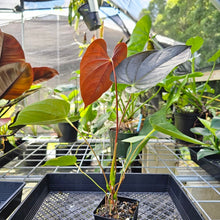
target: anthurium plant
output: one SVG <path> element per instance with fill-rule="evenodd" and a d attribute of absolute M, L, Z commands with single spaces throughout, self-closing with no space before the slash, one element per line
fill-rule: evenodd
<path fill-rule="evenodd" d="M 20 44 L 12 35 L 5 33 L 0 30 L 0 94 L 0 137 L 3 140 L 8 137 L 13 135 L 18 130 L 12 131 L 8 130 L 8 125 L 12 120 L 15 115 L 16 111 L 15 106 L 23 99 L 39 90 L 40 86 L 34 85 L 49 79 L 53 77 L 59 73 L 54 69 L 46 67 L 33 67 L 28 63 L 25 62 L 25 57 L 24 52 Z"/>
<path fill-rule="evenodd" d="M 173 68 L 190 58 L 190 47 L 185 45 L 178 45 L 158 51 L 147 51 L 127 57 L 127 45 L 122 42 L 116 45 L 113 56 L 110 58 L 107 53 L 107 46 L 105 40 L 101 39 L 97 39 L 90 44 L 83 57 L 80 66 L 80 88 L 82 98 L 86 107 L 90 105 L 102 96 L 114 83 L 116 96 L 116 103 L 115 101 L 117 115 L 116 118 L 116 134 L 113 158 L 112 158 L 110 174 L 108 179 L 97 156 L 95 156 L 102 170 L 104 178 L 106 182 L 106 189 L 103 189 L 86 174 L 81 170 L 89 178 L 106 194 L 107 202 L 110 206 L 110 214 L 115 207 L 119 189 L 125 177 L 125 173 L 131 163 L 150 138 L 152 138 L 157 130 L 178 138 L 193 142 L 199 144 L 202 143 L 184 135 L 166 120 L 166 109 L 165 107 L 145 121 L 145 125 L 140 134 L 136 139 L 128 140 L 132 144 L 125 160 L 125 164 L 121 172 L 121 176 L 118 182 L 116 180 L 116 167 L 117 135 L 119 130 L 120 124 L 118 113 L 118 109 L 117 88 L 118 84 L 127 84 L 126 91 L 130 93 L 138 92 L 150 88 L 154 86 L 166 77 Z M 29 105 L 19 113 L 15 122 L 11 127 L 14 128 L 21 125 L 32 124 L 39 124 L 56 123 L 65 120 L 72 124 L 68 117 L 69 103 L 64 100 L 51 99 Z M 65 155 L 61 158 L 47 161 L 45 165 L 65 164 Z M 72 156 L 72 163 L 78 166 L 76 162 L 76 157 Z M 70 162 L 70 158 L 68 155 L 68 165 Z M 88 141 L 85 139 L 86 143 L 89 145 Z M 92 152 L 95 153 L 91 147 Z"/>
<path fill-rule="evenodd" d="M 187 136 L 178 131 L 175 126 L 168 122 L 166 118 L 167 106 L 145 119 L 144 125 L 138 136 L 124 141 L 131 143 L 126 156 L 119 180 L 116 180 L 116 168 L 117 136 L 121 126 L 121 122 L 119 112 L 119 106 L 118 89 L 120 85 L 124 85 L 124 91 L 129 94 L 135 94 L 144 91 L 153 87 L 163 80 L 176 66 L 188 60 L 191 55 L 190 46 L 182 45 L 177 45 L 161 50 L 143 51 L 147 39 L 140 40 L 141 44 L 137 44 L 133 38 L 127 48 L 127 43 L 120 42 L 115 46 L 113 56 L 109 57 L 105 40 L 101 39 L 94 40 L 89 46 L 82 58 L 80 65 L 80 88 L 81 94 L 85 107 L 89 107 L 113 86 L 114 87 L 115 97 L 116 121 L 115 119 L 116 134 L 109 178 L 106 174 L 98 157 L 88 142 L 86 138 L 82 135 L 85 141 L 90 147 L 102 171 L 106 186 L 105 190 L 87 174 L 78 167 L 76 157 L 72 155 L 64 156 L 49 160 L 44 164 L 48 166 L 63 166 L 75 164 L 91 181 L 105 193 L 106 197 L 106 205 L 109 206 L 109 215 L 111 216 L 112 212 L 115 208 L 120 187 L 123 181 L 126 177 L 125 174 L 129 166 L 149 140 L 155 137 L 157 131 L 162 132 L 173 137 L 197 144 L 203 144 L 203 143 Z M 18 115 L 15 121 L 11 126 L 11 129 L 16 129 L 16 127 L 29 124 L 49 124 L 67 121 L 74 127 L 69 117 L 70 104 L 67 101 L 59 99 L 48 99 L 25 107 Z M 137 32 L 142 33 L 150 30 L 149 29 L 143 30 L 141 25 L 137 27 Z M 148 17 L 143 17 L 147 21 L 142 23 L 149 22 Z M 130 51 L 128 56 L 128 47 Z"/>
<path fill-rule="evenodd" d="M 204 125 L 204 128 L 200 127 L 196 127 L 192 128 L 191 129 L 192 132 L 198 135 L 202 135 L 203 137 L 203 142 L 206 144 L 202 146 L 203 148 L 199 150 L 199 151 L 197 154 L 197 158 L 198 160 L 206 156 L 218 154 L 220 154 L 220 117 L 218 116 L 216 116 L 211 119 L 203 119 L 199 118 L 200 122 Z"/>

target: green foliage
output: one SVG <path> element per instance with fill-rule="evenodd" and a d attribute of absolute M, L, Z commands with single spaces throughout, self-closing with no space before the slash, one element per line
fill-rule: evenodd
<path fill-rule="evenodd" d="M 220 154 L 220 117 L 216 116 L 211 121 L 202 119 L 200 117 L 199 119 L 204 126 L 204 128 L 198 127 L 192 128 L 191 131 L 192 132 L 196 134 L 201 135 L 203 136 L 203 140 L 205 143 L 204 148 L 201 149 L 197 154 L 197 158 L 198 160 L 206 156 L 217 154 Z"/>
<path fill-rule="evenodd" d="M 198 36 L 194 37 L 193 37 L 189 39 L 186 41 L 186 45 L 191 46 L 192 46 L 191 49 L 192 54 L 199 50 L 202 46 L 204 41 L 202 40 L 204 39 Z"/>
<path fill-rule="evenodd" d="M 151 29 L 151 21 L 149 16 L 147 15 L 145 15 L 137 22 L 134 29 L 129 41 L 128 46 L 128 56 L 130 56 L 134 54 L 136 54 L 143 51 L 146 44 L 149 38 L 149 34 Z"/>
<path fill-rule="evenodd" d="M 76 156 L 70 155 L 64 155 L 66 156 L 62 156 L 55 158 L 51 159 L 45 162 L 46 163 L 42 166 L 68 166 L 75 165 L 75 164 L 77 160 Z"/>
<path fill-rule="evenodd" d="M 130 142 L 131 144 L 128 150 L 126 159 L 125 160 L 125 167 L 129 165 L 137 156 L 141 151 L 146 144 L 150 139 L 155 138 L 157 132 L 160 132 L 167 135 L 171 136 L 171 137 L 180 139 L 189 142 L 200 145 L 205 143 L 189 137 L 180 132 L 177 128 L 166 119 L 167 109 L 166 105 L 165 106 L 155 113 L 151 115 L 145 119 L 144 125 L 138 136 L 136 137 L 129 138 L 124 140 L 126 142 Z"/>
<path fill-rule="evenodd" d="M 75 30 L 79 29 L 78 28 L 79 21 L 80 15 L 78 11 L 78 8 L 83 4 L 87 2 L 86 0 L 71 0 L 69 6 L 69 8 L 68 21 L 71 26 L 73 22 L 75 19 Z"/>
<path fill-rule="evenodd" d="M 191 65 L 191 73 L 189 74 L 177 76 L 173 71 L 160 85 L 167 91 L 163 95 L 163 99 L 167 101 L 168 107 L 174 105 L 179 112 L 192 112 L 207 113 L 211 111 L 215 108 L 215 109 L 219 109 L 218 105 L 214 107 L 210 104 L 218 100 L 219 94 L 215 95 L 215 90 L 209 85 L 209 81 L 214 71 L 216 61 L 219 57 L 219 50 L 210 58 L 214 63 L 211 71 L 207 79 L 204 83 L 196 83 L 196 79 L 198 79 L 205 74 L 199 72 L 195 72 L 194 65 L 195 67 L 195 56 L 191 60 L 192 64 Z M 203 40 L 199 37 L 194 37 L 187 40 L 187 44 L 191 46 L 192 53 L 194 53 L 201 48 Z"/>
<path fill-rule="evenodd" d="M 217 50 L 220 49 L 220 43 L 219 26 L 220 14 L 218 10 L 214 7 L 211 1 L 201 0 L 195 0 L 191 1 L 185 0 L 179 0 L 174 2 L 170 0 L 167 1 L 163 0 L 151 0 L 148 9 L 148 14 L 150 14 L 153 24 L 153 31 L 158 34 L 166 36 L 178 41 L 184 42 L 193 36 L 199 36 L 204 39 L 204 43 L 202 48 L 200 49 L 201 57 L 200 67 L 207 66 L 206 60 Z"/>
<path fill-rule="evenodd" d="M 34 103 L 24 108 L 23 109 L 18 115 L 15 122 L 10 126 L 12 129 L 18 127 L 16 126 L 29 125 L 38 125 L 55 124 L 61 122 L 66 122 L 66 118 L 68 118 L 68 116 L 70 108 L 70 104 L 64 100 L 56 99 L 47 99 L 42 101 Z M 78 116 L 74 116 L 70 118 L 71 121 L 75 121 L 79 119 L 79 117 Z"/>

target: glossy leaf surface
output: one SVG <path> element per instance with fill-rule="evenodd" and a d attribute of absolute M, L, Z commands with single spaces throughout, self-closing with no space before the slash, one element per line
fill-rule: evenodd
<path fill-rule="evenodd" d="M 127 54 L 127 47 L 125 43 L 120 43 L 116 45 L 112 59 L 108 56 L 107 51 L 107 47 L 106 42 L 102 39 L 98 39 L 93 41 L 87 49 L 84 55 L 80 64 L 80 85 L 81 95 L 86 107 L 98 99 L 103 93 L 109 89 L 113 82 L 110 79 L 110 75 L 113 70 L 112 61 L 115 67 L 124 59 L 126 58 Z"/>
<path fill-rule="evenodd" d="M 47 67 L 34 67 L 33 69 L 34 75 L 33 84 L 37 84 L 50 79 L 59 74 L 58 73 L 55 69 L 54 69 Z"/>
<path fill-rule="evenodd" d="M 20 112 L 19 113 L 15 121 L 10 127 L 14 128 L 12 127 L 23 125 L 38 125 L 53 124 L 61 122 L 65 122 L 69 112 L 70 108 L 70 104 L 67 102 L 63 100 L 57 99 L 47 99 L 42 101 L 41 101 L 30 105 L 26 107 Z"/>
<path fill-rule="evenodd" d="M 151 20 L 149 16 L 147 15 L 145 15 L 137 22 L 133 31 L 130 37 L 130 39 L 128 43 L 128 56 L 130 56 L 138 53 L 143 51 L 146 44 L 149 38 L 149 35 L 151 27 Z"/>
<path fill-rule="evenodd" d="M 2 66 L 6 64 L 18 62 L 23 62 L 25 61 L 25 57 L 24 52 L 19 42 L 11 35 L 4 33 L 0 31 L 0 45 L 1 49 L 0 66 Z"/>
<path fill-rule="evenodd" d="M 190 47 L 183 45 L 177 45 L 157 51 L 146 51 L 129 57 L 122 61 L 116 68 L 117 82 L 119 83 L 126 84 L 131 86 L 127 91 L 131 93 L 144 90 L 150 88 L 154 86 L 167 76 L 173 68 L 182 63 L 183 63 L 189 59 L 191 55 Z M 114 81 L 113 72 L 111 75 L 111 80 Z"/>
<path fill-rule="evenodd" d="M 220 151 L 215 150 L 207 148 L 204 148 L 200 150 L 197 154 L 197 160 L 199 160 L 204 157 L 217 154 L 220 154 Z"/>
<path fill-rule="evenodd" d="M 33 81 L 33 72 L 31 67 L 30 64 L 23 62 L 17 62 L 19 63 L 14 63 L 3 65 L 5 66 L 0 67 L 0 86 L 1 84 L 0 91 L 0 98 L 2 98 L 10 100 L 16 98 L 22 94 L 25 91 L 29 89 Z"/>
<path fill-rule="evenodd" d="M 216 116 L 212 119 L 211 123 L 211 127 L 215 129 L 220 130 L 220 116 Z"/>

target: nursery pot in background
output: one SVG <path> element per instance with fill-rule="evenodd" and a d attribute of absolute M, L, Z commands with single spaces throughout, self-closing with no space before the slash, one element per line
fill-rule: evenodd
<path fill-rule="evenodd" d="M 78 11 L 83 18 L 83 20 L 87 26 L 90 31 L 97 30 L 101 25 L 101 24 L 98 12 L 96 11 L 90 11 L 90 9 L 89 4 L 84 4 L 80 7 L 79 7 Z"/>
<path fill-rule="evenodd" d="M 59 139 L 60 142 L 75 142 L 77 139 L 77 131 L 68 123 L 59 123 L 58 125 L 61 132 L 63 136 L 62 135 Z M 79 122 L 80 121 L 77 121 L 73 122 L 73 123 L 76 128 L 78 128 Z"/>
<path fill-rule="evenodd" d="M 174 115 L 174 123 L 177 129 L 180 131 L 184 134 L 190 137 L 194 138 L 199 139 L 198 134 L 197 136 L 190 131 L 191 128 L 195 127 L 195 124 L 198 119 L 199 114 L 197 113 L 190 113 L 192 112 L 187 113 L 183 113 L 175 112 Z M 177 139 L 177 143 L 182 143 L 186 144 L 189 143 L 178 139 Z"/>
<path fill-rule="evenodd" d="M 124 133 L 120 131 L 119 130 L 118 137 L 118 141 L 117 150 L 117 154 L 116 152 L 117 157 L 120 157 L 125 158 L 127 153 L 127 151 L 130 145 L 130 143 L 121 141 L 130 137 L 137 136 L 138 133 Z M 115 128 L 111 128 L 109 131 L 110 141 L 111 152 L 113 153 L 115 140 L 116 129 Z"/>

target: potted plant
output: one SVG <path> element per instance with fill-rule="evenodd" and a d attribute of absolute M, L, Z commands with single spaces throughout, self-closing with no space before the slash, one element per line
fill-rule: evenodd
<path fill-rule="evenodd" d="M 65 100 L 70 103 L 70 115 L 79 116 L 80 119 L 80 112 L 79 110 L 82 103 L 82 102 L 79 97 L 80 93 L 80 92 L 77 87 L 77 85 L 69 84 L 64 84 L 66 85 L 61 85 L 57 86 L 54 90 L 54 95 L 52 95 L 56 98 L 57 97 Z M 63 123 L 58 123 L 58 127 L 61 133 L 59 138 L 60 142 L 75 142 L 77 139 L 77 132 L 70 124 L 66 122 L 61 122 Z M 74 122 L 75 127 L 78 128 L 79 121 L 78 120 Z"/>
<path fill-rule="evenodd" d="M 85 23 L 90 31 L 92 31 L 98 29 L 101 25 L 101 23 L 98 12 L 98 7 L 100 7 L 103 1 L 101 0 L 88 0 L 90 1 L 84 0 L 71 0 L 69 6 L 69 13 L 68 17 L 69 23 L 70 25 L 75 19 L 75 30 L 79 29 L 78 28 L 79 21 L 80 17 L 80 15 L 82 16 Z"/>
<path fill-rule="evenodd" d="M 204 75 L 202 72 L 196 72 L 195 67 L 196 56 L 197 58 L 196 52 L 199 50 L 203 43 L 203 39 L 200 37 L 194 37 L 189 39 L 186 43 L 187 45 L 191 45 L 191 51 L 194 57 L 190 60 L 191 62 L 191 73 L 184 75 L 178 75 L 173 72 L 163 81 L 162 85 L 165 90 L 163 97 L 168 103 L 168 105 L 172 106 L 174 110 L 174 122 L 178 129 L 189 136 L 202 139 L 191 132 L 190 133 L 190 128 L 197 126 L 202 126 L 200 122 L 197 118 L 199 117 L 201 118 L 212 117 L 212 112 L 214 112 L 217 106 L 210 105 L 217 101 L 220 94 L 214 96 L 215 90 L 209 86 L 209 81 L 214 71 L 215 67 L 216 61 L 219 57 L 219 51 L 216 52 L 208 61 L 213 63 L 212 69 L 207 79 L 204 83 L 199 84 L 199 83 L 195 81 Z"/>
<path fill-rule="evenodd" d="M 219 116 L 215 116 L 211 119 L 203 119 L 199 118 L 200 122 L 202 123 L 204 127 L 197 127 L 191 128 L 192 132 L 203 137 L 203 142 L 206 144 L 199 147 L 193 147 L 189 148 L 190 150 L 191 155 L 191 159 L 199 165 L 218 180 L 220 180 L 220 168 L 219 164 L 220 160 L 220 118 Z"/>
<path fill-rule="evenodd" d="M 13 36 L 0 31 L 0 49 L 1 53 L 0 62 L 0 80 L 1 84 L 0 91 L 0 131 L 1 149 L 4 151 L 4 155 L 0 159 L 1 163 L 0 161 L 1 167 L 8 162 L 21 154 L 23 149 L 22 150 L 21 145 L 18 149 L 17 147 L 21 142 L 14 135 L 21 127 L 16 130 L 12 131 L 8 128 L 9 125 L 13 120 L 20 108 L 19 103 L 28 96 L 34 93 L 40 89 L 39 85 L 32 86 L 32 84 L 36 84 L 43 81 L 47 80 L 53 77 L 58 74 L 56 70 L 46 67 L 38 67 L 32 68 L 30 64 L 25 62 L 25 58 L 23 49 L 17 40 Z"/>
<path fill-rule="evenodd" d="M 97 155 L 83 135 L 82 137 L 90 147 L 98 162 L 103 174 L 106 190 L 93 178 L 78 167 L 75 156 L 68 155 L 47 161 L 45 165 L 51 166 L 56 165 L 62 166 L 75 164 L 80 170 L 87 177 L 105 193 L 105 207 L 107 207 L 106 214 L 109 220 L 115 214 L 114 218 L 118 218 L 119 213 L 117 213 L 118 195 L 119 190 L 126 176 L 125 174 L 129 166 L 149 140 L 151 138 L 155 138 L 155 132 L 159 131 L 178 138 L 198 144 L 202 144 L 201 142 L 186 136 L 181 133 L 171 124 L 166 119 L 167 106 L 145 119 L 144 126 L 138 136 L 125 141 L 131 143 L 122 168 L 121 174 L 116 175 L 117 165 L 116 167 L 117 157 L 117 136 L 120 129 L 119 111 L 118 90 L 119 84 L 126 84 L 126 92 L 131 94 L 143 91 L 154 86 L 167 76 L 174 67 L 186 61 L 191 55 L 189 46 L 183 45 L 178 45 L 158 51 L 146 51 L 132 55 L 127 58 L 127 45 L 121 42 L 116 45 L 112 59 L 108 55 L 106 42 L 102 39 L 97 39 L 90 44 L 83 57 L 80 66 L 80 85 L 81 95 L 86 108 L 102 96 L 114 83 L 116 118 L 116 134 L 114 146 L 113 157 L 111 161 L 111 167 L 110 174 L 106 175 Z M 70 104 L 64 100 L 58 99 L 48 99 L 28 106 L 21 111 L 18 115 L 15 122 L 10 127 L 14 129 L 19 126 L 30 124 L 40 124 L 57 123 L 63 121 L 67 121 L 76 129 L 72 122 L 68 117 L 70 108 Z M 94 212 L 97 219 L 103 219 L 103 217 L 97 217 L 98 213 Z M 134 38 L 132 43 L 129 46 L 136 44 Z M 39 108 L 42 111 L 39 113 Z M 136 206 L 137 202 L 133 204 Z"/>
<path fill-rule="evenodd" d="M 190 48 L 184 45 L 176 46 L 160 51 L 148 51 L 126 58 L 127 54 L 127 47 L 125 43 L 119 43 L 115 48 L 113 57 L 109 58 L 105 41 L 102 39 L 97 39 L 91 43 L 82 59 L 80 69 L 80 88 L 85 107 L 97 100 L 101 95 L 111 87 L 112 83 L 111 78 L 115 83 L 115 91 L 117 94 L 117 87 L 118 83 L 128 84 L 127 91 L 132 92 L 135 90 L 144 90 L 153 86 L 159 82 L 177 65 L 187 60 L 190 55 Z M 98 183 L 81 170 L 97 186 L 105 193 L 106 206 L 108 207 L 107 215 L 111 218 L 111 213 L 115 213 L 119 189 L 125 177 L 125 173 L 131 162 L 141 150 L 147 142 L 157 130 L 199 144 L 200 142 L 183 135 L 179 132 L 170 124 L 165 120 L 166 109 L 164 108 L 146 120 L 144 129 L 135 141 L 139 142 L 135 148 L 131 147 L 126 159 L 119 179 L 116 180 L 116 164 L 117 136 L 115 140 L 114 152 L 109 179 L 102 168 L 106 185 L 106 189 L 101 188 Z M 68 118 L 69 104 L 63 100 L 49 99 L 51 100 L 45 100 L 39 103 L 35 103 L 23 109 L 19 114 L 15 122 L 11 127 L 14 128 L 21 125 L 32 124 L 38 124 L 55 123 L 63 120 L 67 120 L 74 127 L 72 123 Z M 76 164 L 76 158 L 70 155 L 47 161 L 46 165 L 63 164 Z M 119 130 L 119 121 L 117 115 L 116 126 L 116 137 Z M 44 112 L 44 117 L 39 117 L 38 110 L 40 107 Z M 148 60 L 157 60 L 157 62 L 149 65 Z M 116 109 L 118 109 L 118 103 L 116 100 Z M 55 113 L 54 108 L 58 110 Z M 164 71 L 160 72 L 161 68 Z M 90 145 L 86 139 L 87 144 Z M 98 164 L 102 167 L 100 163 Z"/>

